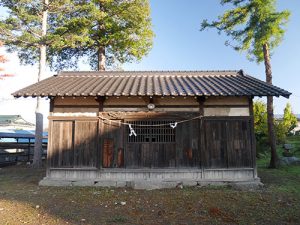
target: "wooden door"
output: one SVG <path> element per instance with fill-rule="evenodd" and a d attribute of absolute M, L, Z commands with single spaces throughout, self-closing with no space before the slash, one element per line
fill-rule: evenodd
<path fill-rule="evenodd" d="M 131 123 L 136 135 L 129 136 L 130 132 L 130 128 L 125 129 L 125 139 L 127 140 L 125 152 L 125 166 L 128 168 L 164 168 L 175 167 L 176 163 L 176 152 L 175 133 L 175 129 L 171 128 L 169 124 L 172 121 L 166 120 L 144 120 L 140 121 L 132 121 L 128 122 Z M 160 125 L 165 124 L 167 125 Z"/>
<path fill-rule="evenodd" d="M 124 165 L 124 147 L 123 134 L 122 129 L 121 120 L 116 120 L 112 121 L 100 121 L 100 130 L 101 136 L 100 140 L 101 152 L 101 157 L 102 167 L 107 168 L 119 167 L 123 167 Z"/>

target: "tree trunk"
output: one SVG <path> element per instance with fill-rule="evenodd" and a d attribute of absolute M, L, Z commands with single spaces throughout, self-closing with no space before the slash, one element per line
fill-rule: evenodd
<path fill-rule="evenodd" d="M 105 47 L 100 46 L 98 50 L 98 71 L 105 71 L 106 58 L 105 53 Z"/>
<path fill-rule="evenodd" d="M 42 151 L 43 129 L 43 117 L 40 106 L 41 101 L 40 97 L 37 97 L 36 112 L 35 110 L 36 118 L 35 139 L 33 165 L 36 168 L 40 168 L 42 165 Z M 46 69 L 46 45 L 42 43 L 41 43 L 39 51 L 40 51 L 38 78 L 38 82 L 42 79 Z M 48 4 L 49 4 L 48 0 L 43 0 L 44 7 L 43 11 L 42 20 L 42 37 L 46 35 L 47 31 Z"/>
<path fill-rule="evenodd" d="M 98 48 L 98 65 L 97 67 L 98 71 L 105 71 L 106 67 L 106 57 L 105 46 L 104 46 L 99 43 Z M 99 33 L 99 40 L 102 35 L 105 35 L 105 28 L 103 23 L 101 22 L 100 21 L 98 25 Z M 104 7 L 103 0 L 99 0 L 99 10 L 103 12 L 105 11 Z"/>
<path fill-rule="evenodd" d="M 271 157 L 270 161 L 269 168 L 277 168 L 278 164 L 278 157 L 276 149 L 276 138 L 274 128 L 274 121 L 273 102 L 273 96 L 268 96 L 267 99 L 267 111 L 268 131 L 269 143 L 271 151 Z M 264 44 L 263 47 L 264 61 L 265 65 L 266 81 L 267 83 L 272 84 L 272 72 L 270 58 L 269 49 L 268 44 Z"/>

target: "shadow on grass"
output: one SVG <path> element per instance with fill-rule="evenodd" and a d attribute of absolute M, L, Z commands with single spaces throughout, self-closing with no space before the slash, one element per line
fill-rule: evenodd
<path fill-rule="evenodd" d="M 20 224 L 24 223 L 31 224 L 83 224 L 133 224 L 183 224 L 187 225 L 208 224 L 300 224 L 299 209 L 300 196 L 272 189 L 272 184 L 276 189 L 279 185 L 273 182 L 275 177 L 282 179 L 281 172 L 274 170 L 259 171 L 266 183 L 271 188 L 266 191 L 252 192 L 242 192 L 223 187 L 203 188 L 192 188 L 146 191 L 141 191 L 126 189 L 97 188 L 85 187 L 39 187 L 37 182 L 45 176 L 45 170 L 37 170 L 22 166 L 4 168 L 0 170 L 0 224 Z M 120 202 L 126 202 L 125 206 Z"/>

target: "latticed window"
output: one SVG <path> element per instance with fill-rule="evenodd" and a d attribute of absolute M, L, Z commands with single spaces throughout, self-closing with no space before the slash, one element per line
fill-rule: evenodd
<path fill-rule="evenodd" d="M 127 128 L 128 137 L 127 139 L 129 143 L 139 143 L 137 142 L 146 143 L 170 143 L 175 142 L 175 134 L 176 128 L 173 128 L 169 125 L 174 123 L 174 121 L 166 120 L 144 120 L 140 121 L 127 121 L 127 123 L 131 124 L 131 126 L 134 130 L 137 136 L 133 135 L 129 136 L 130 132 L 130 129 L 128 125 Z"/>

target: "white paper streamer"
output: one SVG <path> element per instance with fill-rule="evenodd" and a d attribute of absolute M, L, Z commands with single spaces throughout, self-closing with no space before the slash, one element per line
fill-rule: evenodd
<path fill-rule="evenodd" d="M 177 122 L 173 122 L 175 123 L 170 123 L 170 127 L 174 129 L 175 128 L 177 127 Z"/>
<path fill-rule="evenodd" d="M 131 135 L 137 136 L 136 132 L 133 130 L 135 129 L 133 129 L 131 124 L 128 124 L 130 131 L 130 132 L 129 136 L 133 136 Z"/>

